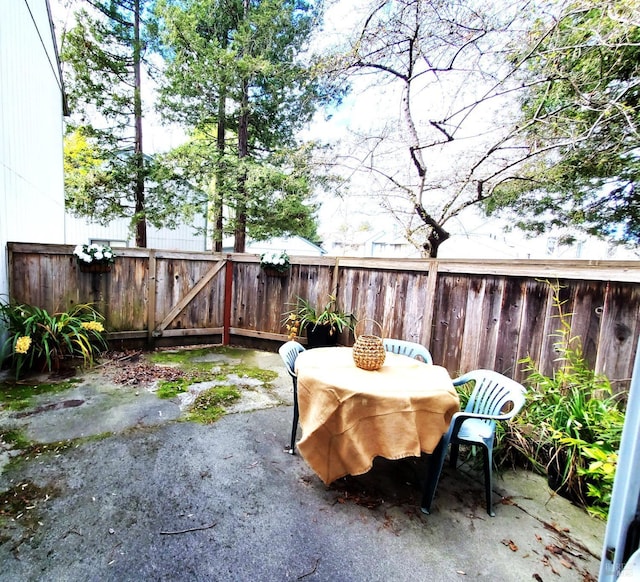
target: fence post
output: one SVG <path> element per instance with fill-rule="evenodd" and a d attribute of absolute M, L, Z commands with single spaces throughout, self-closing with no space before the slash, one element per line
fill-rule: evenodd
<path fill-rule="evenodd" d="M 431 350 L 431 343 L 433 327 L 433 321 L 438 274 L 438 260 L 431 260 L 429 264 L 425 301 L 424 328 L 426 332 L 424 340 L 424 344 Z"/>
<path fill-rule="evenodd" d="M 148 274 L 147 272 L 148 282 L 147 322 L 148 327 L 147 340 L 150 347 L 153 347 L 154 339 L 154 332 L 156 323 L 155 319 L 156 305 L 156 280 L 157 276 L 156 255 L 155 250 L 151 249 L 149 252 L 148 265 Z"/>
<path fill-rule="evenodd" d="M 233 262 L 228 256 L 227 258 L 225 268 L 225 283 L 224 304 L 223 323 L 222 344 L 226 346 L 230 343 L 231 311 L 233 283 Z"/>

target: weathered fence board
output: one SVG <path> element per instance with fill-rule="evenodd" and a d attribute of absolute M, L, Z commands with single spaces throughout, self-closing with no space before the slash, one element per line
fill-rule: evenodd
<path fill-rule="evenodd" d="M 382 325 L 384 336 L 402 338 L 428 345 L 435 362 L 444 366 L 454 375 L 475 368 L 491 368 L 520 379 L 523 374 L 519 361 L 530 355 L 546 374 L 558 366 L 557 333 L 560 324 L 550 283 L 559 285 L 563 311 L 570 319 L 570 335 L 579 337 L 588 361 L 623 389 L 628 385 L 640 329 L 640 262 L 401 260 L 322 257 L 292 257 L 292 268 L 284 278 L 268 276 L 260 267 L 258 257 L 244 254 L 210 254 L 122 248 L 110 274 L 80 273 L 70 246 L 9 243 L 9 277 L 11 298 L 58 312 L 78 303 L 91 302 L 105 315 L 110 338 L 143 341 L 151 346 L 224 341 L 247 345 L 256 340 L 272 342 L 273 349 L 287 339 L 282 316 L 301 297 L 321 306 L 334 294 L 341 309 L 360 318 L 371 318 Z M 352 343 L 353 334 L 343 333 L 340 341 Z"/>

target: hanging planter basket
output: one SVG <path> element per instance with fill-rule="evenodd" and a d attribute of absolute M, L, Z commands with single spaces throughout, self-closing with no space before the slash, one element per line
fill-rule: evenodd
<path fill-rule="evenodd" d="M 100 262 L 84 263 L 86 262 L 79 262 L 79 268 L 81 272 L 86 273 L 109 273 L 112 269 L 112 265 L 108 263 Z"/>
<path fill-rule="evenodd" d="M 281 271 L 274 268 L 268 267 L 263 267 L 263 270 L 266 275 L 270 277 L 285 278 L 288 274 L 288 270 L 286 271 Z"/>

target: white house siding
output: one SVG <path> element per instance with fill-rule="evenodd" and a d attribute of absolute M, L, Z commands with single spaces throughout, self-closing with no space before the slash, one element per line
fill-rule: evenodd
<path fill-rule="evenodd" d="M 25 242 L 64 243 L 63 132 L 63 118 L 62 93 L 47 0 L 0 0 L 0 295 L 5 300 L 8 291 L 6 242 L 10 241 Z"/>
<path fill-rule="evenodd" d="M 96 241 L 107 242 L 114 246 L 135 246 L 135 237 L 129 230 L 129 219 L 117 219 L 110 222 L 108 226 L 104 226 L 91 222 L 86 219 L 67 215 L 65 227 L 65 240 L 67 244 L 82 244 Z M 205 235 L 201 232 L 206 224 L 202 216 L 195 216 L 191 224 L 181 224 L 175 229 L 162 228 L 157 229 L 150 225 L 147 226 L 147 248 L 169 250 L 200 251 L 209 250 L 211 246 L 205 239 Z"/>

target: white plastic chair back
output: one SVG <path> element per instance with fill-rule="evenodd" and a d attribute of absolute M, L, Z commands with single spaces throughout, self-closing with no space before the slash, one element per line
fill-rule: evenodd
<path fill-rule="evenodd" d="M 433 362 L 430 352 L 423 346 L 417 343 L 403 340 L 385 338 L 383 341 L 384 347 L 387 352 L 398 354 L 421 360 L 428 364 L 432 364 Z"/>

